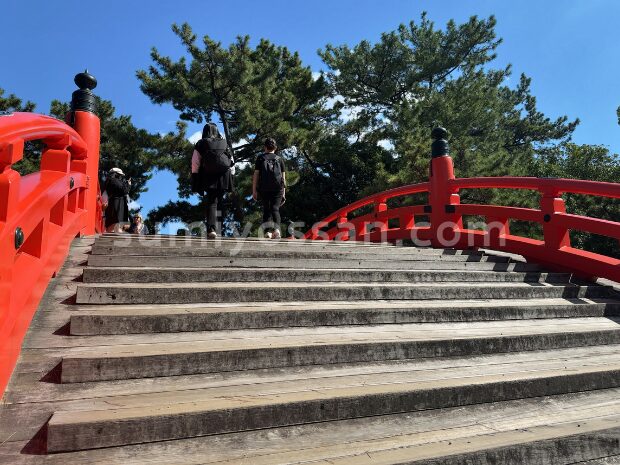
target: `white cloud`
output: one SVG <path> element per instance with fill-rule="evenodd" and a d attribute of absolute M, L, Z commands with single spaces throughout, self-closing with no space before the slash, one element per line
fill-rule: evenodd
<path fill-rule="evenodd" d="M 327 108 L 333 108 L 334 104 L 338 102 L 343 102 L 344 100 L 342 96 L 340 95 L 335 96 L 337 97 L 331 97 L 326 100 L 325 104 Z"/>
<path fill-rule="evenodd" d="M 363 107 L 356 106 L 354 107 L 344 107 L 341 111 L 339 116 L 342 121 L 348 122 L 357 117 L 361 111 Z M 326 104 L 326 108 L 332 108 L 337 102 L 344 103 L 344 99 L 342 95 L 338 95 L 327 99 Z"/>
<path fill-rule="evenodd" d="M 233 143 L 233 148 L 236 148 L 243 145 L 247 144 L 249 141 L 245 139 L 242 139 L 235 143 Z"/>
<path fill-rule="evenodd" d="M 195 144 L 196 143 L 202 138 L 202 131 L 198 131 L 194 133 L 187 139 L 190 141 L 190 142 Z"/>
<path fill-rule="evenodd" d="M 356 106 L 357 107 L 346 108 L 346 107 L 341 110 L 340 117 L 343 121 L 348 122 L 356 118 L 362 110 L 362 107 Z"/>
<path fill-rule="evenodd" d="M 394 149 L 394 145 L 391 141 L 387 139 L 383 139 L 383 140 L 378 141 L 377 145 L 389 151 Z"/>
<path fill-rule="evenodd" d="M 322 73 L 318 71 L 313 71 L 312 73 L 312 77 L 314 81 L 315 81 L 319 79 Z"/>
<path fill-rule="evenodd" d="M 139 210 L 142 206 L 141 204 L 134 200 L 131 200 L 128 205 L 129 209 L 132 210 Z"/>

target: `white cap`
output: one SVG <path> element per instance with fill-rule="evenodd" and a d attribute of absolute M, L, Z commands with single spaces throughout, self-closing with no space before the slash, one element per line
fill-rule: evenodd
<path fill-rule="evenodd" d="M 119 168 L 116 167 L 109 170 L 110 173 L 115 173 L 119 174 L 123 176 L 125 176 L 124 172 Z"/>

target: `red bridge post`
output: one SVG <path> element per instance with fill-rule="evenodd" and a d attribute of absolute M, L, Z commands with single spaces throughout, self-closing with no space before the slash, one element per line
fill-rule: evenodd
<path fill-rule="evenodd" d="M 430 185 L 429 197 L 430 215 L 431 242 L 433 246 L 440 247 L 453 246 L 459 239 L 458 235 L 463 226 L 461 216 L 457 213 L 454 206 L 460 204 L 460 198 L 458 194 L 458 190 L 451 187 L 451 181 L 455 179 L 453 162 L 449 154 L 446 129 L 440 127 L 434 129 L 431 134 L 433 139 L 429 181 Z"/>
<path fill-rule="evenodd" d="M 99 218 L 97 218 L 98 210 L 97 206 L 100 194 L 98 182 L 99 176 L 100 120 L 95 114 L 97 104 L 95 95 L 91 92 L 97 85 L 96 79 L 86 71 L 75 76 L 74 80 L 79 89 L 72 94 L 71 110 L 66 119 L 74 128 L 87 144 L 88 152 L 86 159 L 72 162 L 72 170 L 85 173 L 87 177 L 87 188 L 85 192 L 84 208 L 87 212 L 86 228 L 81 233 L 87 235 L 95 234 Z"/>

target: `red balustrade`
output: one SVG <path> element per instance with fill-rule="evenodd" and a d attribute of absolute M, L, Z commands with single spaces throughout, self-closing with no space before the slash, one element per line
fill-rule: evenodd
<path fill-rule="evenodd" d="M 73 126 L 50 117 L 29 113 L 0 114 L 0 394 L 4 390 L 15 365 L 24 336 L 40 300 L 51 278 L 63 264 L 73 238 L 80 235 L 91 235 L 102 231 L 101 205 L 98 182 L 99 136 L 99 119 L 91 111 L 73 111 L 68 116 Z M 39 140 L 44 143 L 40 164 L 40 171 L 26 176 L 21 176 L 11 166 L 23 158 L 25 142 Z"/>
<path fill-rule="evenodd" d="M 429 182 L 401 187 L 372 195 L 342 208 L 315 225 L 304 236 L 308 239 L 349 240 L 377 242 L 384 241 L 410 240 L 423 245 L 461 249 L 481 247 L 522 255 L 553 270 L 567 271 L 588 279 L 601 277 L 620 282 L 620 259 L 571 247 L 569 231 L 584 231 L 613 238 L 620 241 L 620 222 L 582 216 L 567 213 L 561 193 L 569 193 L 620 199 L 620 184 L 579 180 L 524 177 L 505 177 L 455 178 L 452 159 L 448 155 L 445 130 L 434 131 L 433 156 L 431 161 Z M 460 204 L 459 192 L 463 189 L 522 189 L 536 191 L 541 195 L 538 209 L 492 205 Z M 510 233 L 510 220 L 527 221 L 542 224 L 543 241 Z M 388 201 L 424 192 L 429 196 L 426 204 L 388 208 Z M 463 226 L 463 215 L 473 215 L 485 218 L 485 229 L 468 229 Z M 355 216 L 356 210 L 372 207 L 372 212 Z M 424 216 L 427 221 L 416 224 L 415 217 Z"/>

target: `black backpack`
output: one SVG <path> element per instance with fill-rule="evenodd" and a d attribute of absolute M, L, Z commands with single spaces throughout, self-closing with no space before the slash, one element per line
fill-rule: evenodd
<path fill-rule="evenodd" d="M 196 150 L 201 154 L 201 166 L 204 173 L 211 174 L 221 175 L 227 172 L 232 165 L 227 143 L 225 139 L 219 139 L 210 138 L 206 139 L 201 139 L 196 146 Z"/>
<path fill-rule="evenodd" d="M 281 165 L 279 157 L 274 153 L 260 154 L 261 160 L 259 175 L 259 191 L 274 192 L 281 190 L 284 186 Z"/>

